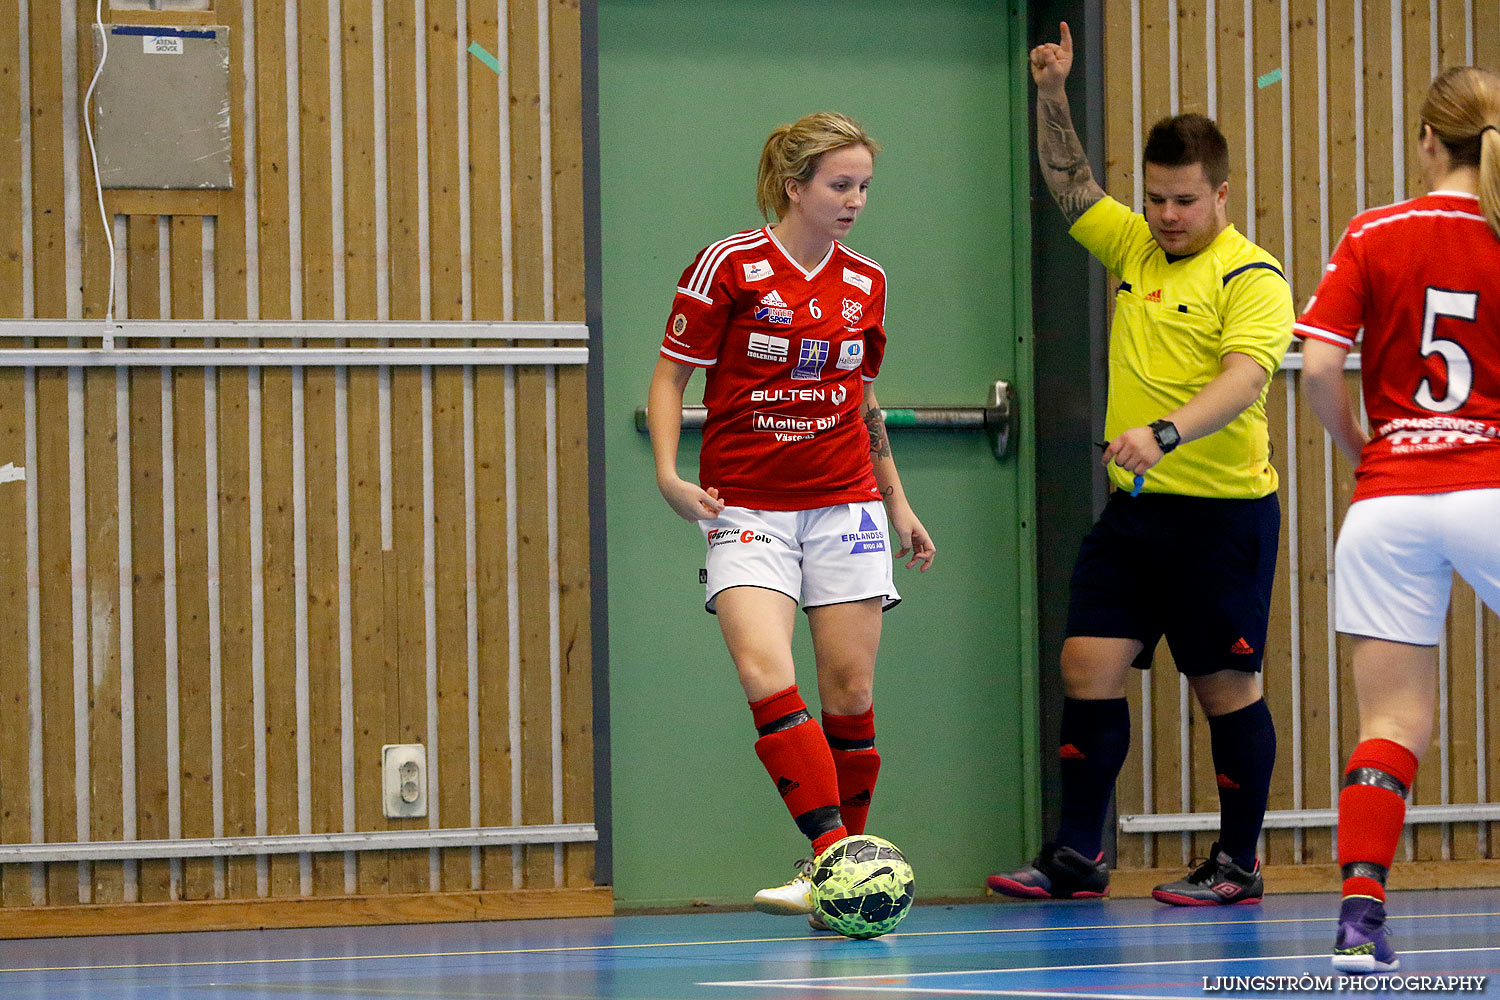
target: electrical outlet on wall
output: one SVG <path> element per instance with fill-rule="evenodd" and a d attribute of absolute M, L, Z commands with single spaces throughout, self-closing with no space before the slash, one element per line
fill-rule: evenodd
<path fill-rule="evenodd" d="M 384 815 L 388 818 L 423 817 L 427 815 L 427 782 L 426 749 L 424 744 L 389 744 L 382 747 L 382 762 Z"/>

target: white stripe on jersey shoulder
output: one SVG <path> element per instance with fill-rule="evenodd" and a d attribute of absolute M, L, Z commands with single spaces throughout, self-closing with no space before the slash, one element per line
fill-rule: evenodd
<path fill-rule="evenodd" d="M 1294 329 L 1316 339 L 1338 346 L 1349 348 L 1354 346 L 1353 339 L 1301 322 L 1294 322 Z"/>
<path fill-rule="evenodd" d="M 1487 224 L 1485 217 L 1481 213 L 1442 209 L 1416 209 L 1368 221 L 1357 230 L 1350 233 L 1351 237 L 1359 238 L 1368 230 L 1410 218 L 1423 217 L 1466 219 Z"/>
<path fill-rule="evenodd" d="M 673 359 L 692 365 L 700 367 L 711 367 L 717 364 L 717 358 L 709 359 L 702 359 L 675 352 L 664 346 L 660 348 L 660 353 Z"/>
<path fill-rule="evenodd" d="M 840 248 L 850 256 L 863 263 L 873 268 L 877 271 L 884 277 L 885 273 L 882 267 L 874 260 L 854 251 L 844 244 L 835 241 Z"/>
<path fill-rule="evenodd" d="M 765 242 L 764 230 L 757 229 L 739 233 L 714 243 L 703 251 L 687 287 L 707 299 L 707 292 L 712 283 L 713 276 L 724 258 L 730 253 L 739 249 L 750 249 Z"/>
<path fill-rule="evenodd" d="M 700 294 L 689 288 L 679 286 L 675 289 L 677 293 L 685 295 L 709 305 L 713 304 L 712 299 L 705 295 Z"/>

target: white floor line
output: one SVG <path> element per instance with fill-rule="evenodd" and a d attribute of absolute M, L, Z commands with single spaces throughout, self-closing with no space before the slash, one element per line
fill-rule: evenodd
<path fill-rule="evenodd" d="M 1318 953 L 1270 956 L 1209 957 L 1186 959 L 1009 968 L 974 969 L 915 973 L 899 973 L 775 980 L 753 980 L 702 982 L 700 986 L 743 988 L 754 987 L 760 988 L 905 993 L 939 993 L 957 995 L 1103 998 L 1127 997 L 1131 1000 L 1149 1000 L 1147 995 L 1138 993 L 1116 994 L 1018 989 L 1013 990 L 928 988 L 899 985 L 873 985 L 869 981 L 933 979 L 941 977 L 1024 973 L 1069 972 L 1104 969 L 1200 965 L 1220 965 L 1232 963 L 1325 960 L 1329 958 L 1327 950 Z M 1500 946 L 1482 946 L 1470 948 L 1403 949 L 1398 952 L 1401 956 L 1431 954 L 1462 954 L 1500 951 Z M 1320 971 L 1308 974 L 1320 977 L 1345 975 L 1340 973 Z M 1384 975 L 1397 976 L 1410 975 L 1398 970 Z M 1436 976 L 1444 973 L 1429 970 L 1425 975 Z"/>

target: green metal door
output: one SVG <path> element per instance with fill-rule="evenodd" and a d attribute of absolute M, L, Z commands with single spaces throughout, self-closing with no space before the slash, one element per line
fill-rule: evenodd
<path fill-rule="evenodd" d="M 812 111 L 831 108 L 853 115 L 884 145 L 867 209 L 849 239 L 850 247 L 881 262 L 889 280 L 888 348 L 877 391 L 884 406 L 981 403 L 996 378 L 1016 386 L 1020 414 L 1007 458 L 997 462 L 983 433 L 892 432 L 893 447 L 908 495 L 939 547 L 935 569 L 923 576 L 897 569 L 903 604 L 886 616 L 874 704 L 884 765 L 868 829 L 900 845 L 915 866 L 921 897 L 977 895 L 992 864 L 1033 847 L 1039 824 L 1037 804 L 1033 483 L 1029 404 L 1031 376 L 1024 15 L 1021 5 L 949 0 L 824 4 L 793 0 L 600 0 L 598 7 L 614 882 L 621 906 L 745 903 L 756 888 L 784 880 L 805 844 L 752 752 L 754 730 L 714 619 L 702 611 L 702 537 L 669 510 L 656 491 L 648 442 L 635 428 L 679 273 L 703 245 L 759 223 L 753 196 L 760 144 L 773 127 Z M 799 682 L 816 712 L 810 645 L 799 624 Z M 679 467 L 686 478 L 695 475 L 698 434 L 686 432 Z M 697 401 L 703 379 L 695 375 L 687 399 Z"/>

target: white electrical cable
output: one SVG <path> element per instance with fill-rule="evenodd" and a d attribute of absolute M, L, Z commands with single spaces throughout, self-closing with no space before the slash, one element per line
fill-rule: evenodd
<path fill-rule="evenodd" d="M 96 146 L 89 111 L 89 104 L 108 58 L 109 44 L 102 17 L 102 0 L 96 0 L 96 11 L 95 26 L 101 37 L 101 56 L 85 96 L 83 108 L 84 124 L 91 157 L 98 207 L 110 256 L 109 281 L 109 290 L 104 321 L 103 348 L 113 349 L 113 327 L 115 292 L 115 246 L 111 223 L 104 201 Z"/>

